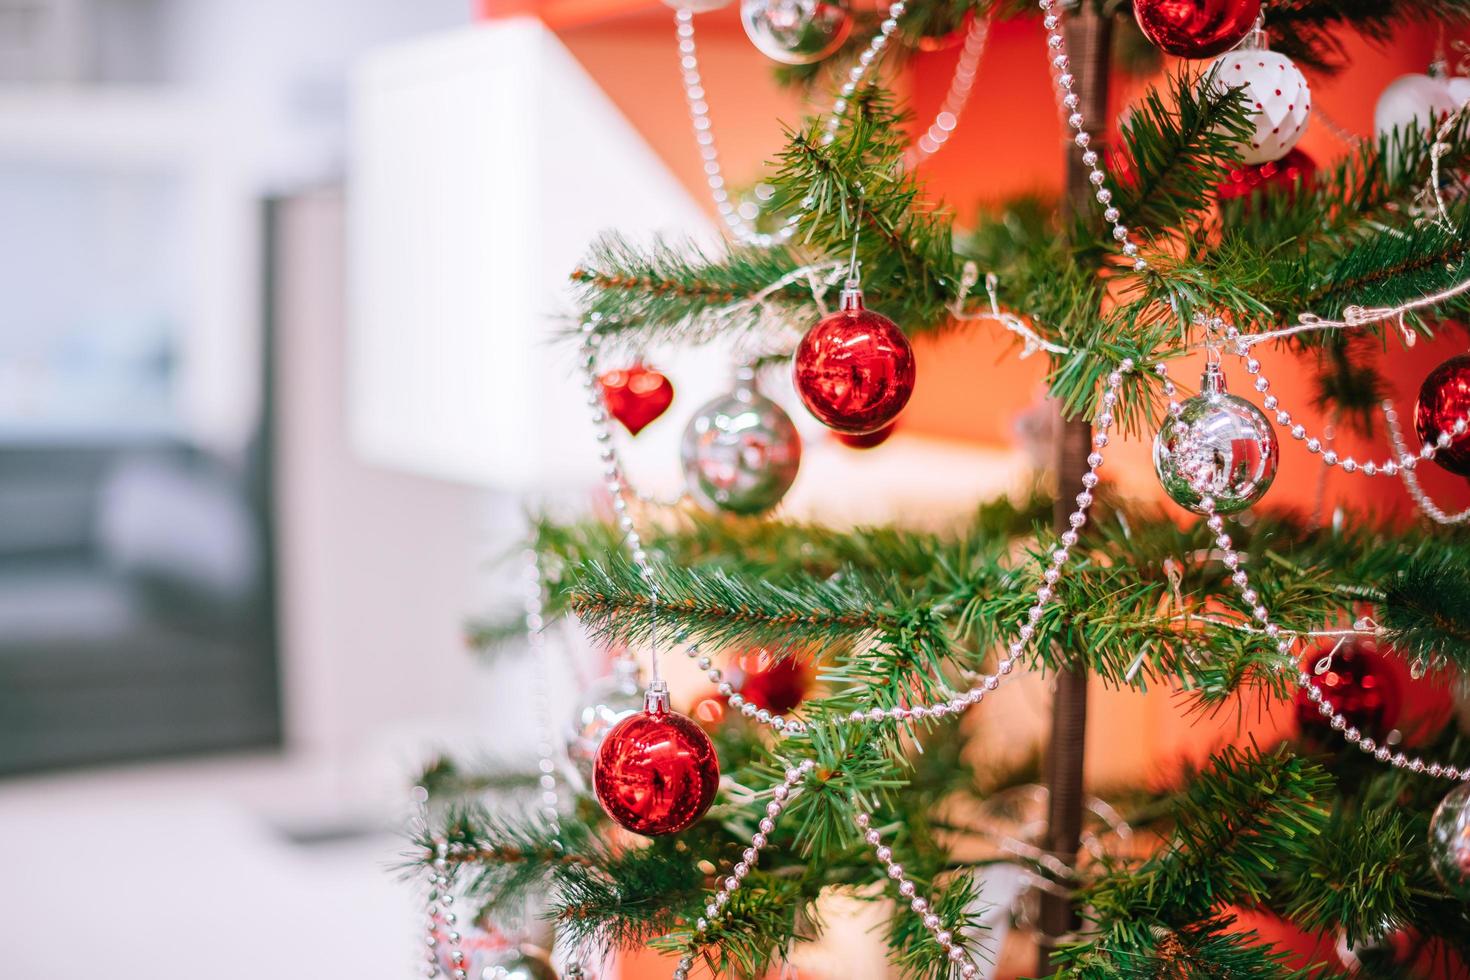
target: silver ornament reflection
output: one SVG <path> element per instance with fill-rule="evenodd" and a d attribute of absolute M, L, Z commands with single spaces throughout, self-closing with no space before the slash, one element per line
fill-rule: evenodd
<path fill-rule="evenodd" d="M 638 664 L 630 659 L 621 659 L 615 663 L 612 673 L 590 685 L 584 693 L 572 718 L 567 740 L 567 756 L 586 787 L 591 788 L 595 756 L 606 733 L 619 722 L 644 708 L 644 696 L 638 682 Z"/>
<path fill-rule="evenodd" d="M 753 372 L 743 368 L 737 375 L 735 390 L 700 407 L 687 425 L 681 445 L 681 459 L 687 487 L 694 498 L 707 509 L 747 515 L 759 514 L 777 505 L 795 480 L 801 455 L 801 439 L 791 419 L 781 407 L 755 390 Z"/>
<path fill-rule="evenodd" d="M 1444 798 L 1433 814 L 1429 831 L 1429 843 L 1431 866 L 1437 877 L 1454 896 L 1463 901 L 1470 901 L 1470 784 L 1461 784 Z"/>
<path fill-rule="evenodd" d="M 741 0 L 741 18 L 746 34 L 758 50 L 775 61 L 791 65 L 810 64 L 821 60 L 835 51 L 848 36 L 852 28 L 852 18 L 845 2 L 830 0 Z"/>
<path fill-rule="evenodd" d="M 559 980 L 548 955 L 537 947 L 524 945 L 503 951 L 472 980 Z"/>
<path fill-rule="evenodd" d="M 1227 393 L 1219 365 L 1210 364 L 1203 378 L 1200 394 L 1185 401 L 1181 414 L 1169 417 L 1155 438 L 1153 455 L 1156 472 L 1168 495 L 1182 506 L 1203 514 L 1199 505 L 1205 490 L 1214 498 L 1216 511 L 1225 514 L 1242 511 L 1260 500 L 1270 486 L 1276 474 L 1279 450 L 1275 432 L 1265 415 L 1250 402 Z"/>

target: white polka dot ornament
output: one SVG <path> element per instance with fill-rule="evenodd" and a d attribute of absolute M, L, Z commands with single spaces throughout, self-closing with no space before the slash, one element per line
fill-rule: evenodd
<path fill-rule="evenodd" d="M 1215 84 L 1223 88 L 1244 87 L 1247 106 L 1251 109 L 1254 132 L 1248 142 L 1240 146 L 1242 162 L 1251 166 L 1278 160 L 1294 147 L 1304 133 L 1310 116 L 1311 94 L 1307 81 L 1294 63 L 1284 55 L 1262 48 L 1240 48 L 1216 57 L 1209 68 Z"/>

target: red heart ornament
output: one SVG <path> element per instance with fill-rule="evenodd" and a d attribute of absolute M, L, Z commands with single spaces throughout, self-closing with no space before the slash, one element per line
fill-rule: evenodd
<path fill-rule="evenodd" d="M 639 363 L 626 369 L 610 371 L 600 376 L 599 381 L 609 412 L 624 425 L 631 434 L 635 435 L 665 412 L 673 400 L 674 393 L 672 384 L 664 375 Z"/>

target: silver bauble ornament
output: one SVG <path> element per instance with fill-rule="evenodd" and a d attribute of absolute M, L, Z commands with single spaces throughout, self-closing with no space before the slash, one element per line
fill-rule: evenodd
<path fill-rule="evenodd" d="M 1264 48 L 1243 46 L 1214 58 L 1206 73 L 1220 89 L 1244 87 L 1245 107 L 1252 111 L 1249 120 L 1254 128 L 1252 135 L 1238 146 L 1243 164 L 1256 165 L 1280 159 L 1297 143 L 1304 133 L 1310 117 L 1311 95 L 1308 84 L 1297 66 L 1285 55 Z"/>
<path fill-rule="evenodd" d="M 479 974 L 471 976 L 471 980 L 559 980 L 548 955 L 538 948 L 530 945 L 520 945 L 506 950 L 483 968 Z"/>
<path fill-rule="evenodd" d="M 1429 848 L 1432 869 L 1449 892 L 1462 901 L 1470 901 L 1470 782 L 1455 788 L 1442 800 L 1432 817 L 1429 832 Z"/>
<path fill-rule="evenodd" d="M 1252 403 L 1227 393 L 1223 374 L 1217 364 L 1209 365 L 1202 380 L 1200 394 L 1185 401 L 1181 413 L 1169 416 L 1154 440 L 1153 458 L 1157 475 L 1170 497 L 1182 506 L 1199 513 L 1206 512 L 1199 506 L 1205 492 L 1214 498 L 1216 512 L 1226 514 L 1241 511 L 1256 503 L 1265 493 L 1276 475 L 1279 447 L 1274 430 L 1265 415 Z"/>
<path fill-rule="evenodd" d="M 821 60 L 835 51 L 848 36 L 852 28 L 852 18 L 845 0 L 741 0 L 741 20 L 747 35 L 756 48 L 775 61 L 791 65 L 810 64 Z"/>
<path fill-rule="evenodd" d="M 733 392 L 716 398 L 700 407 L 687 425 L 681 445 L 681 459 L 688 491 L 706 509 L 749 515 L 761 514 L 779 503 L 796 477 L 801 454 L 801 441 L 794 423 L 781 407 L 755 390 L 753 373 L 749 368 L 739 371 Z"/>
<path fill-rule="evenodd" d="M 605 734 L 623 719 L 642 710 L 644 706 L 644 695 L 639 683 L 637 663 L 630 659 L 620 659 L 615 663 L 612 673 L 591 684 L 579 700 L 579 706 L 573 715 L 566 745 L 567 757 L 587 788 L 591 788 L 594 761 Z"/>

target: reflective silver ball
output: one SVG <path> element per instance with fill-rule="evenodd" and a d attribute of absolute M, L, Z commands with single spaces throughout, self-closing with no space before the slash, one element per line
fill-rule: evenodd
<path fill-rule="evenodd" d="M 1437 877 L 1454 896 L 1463 901 L 1470 901 L 1470 783 L 1462 783 L 1448 794 L 1438 806 L 1431 820 L 1429 835 L 1429 844 L 1431 865 Z"/>
<path fill-rule="evenodd" d="M 559 980 L 547 953 L 533 946 L 523 945 L 505 951 L 486 966 L 475 980 Z"/>
<path fill-rule="evenodd" d="M 774 507 L 790 488 L 797 474 L 801 452 L 801 439 L 791 419 L 779 405 L 757 392 L 749 378 L 744 376 L 731 394 L 715 398 L 698 409 L 685 430 L 681 446 L 681 460 L 687 486 L 692 496 L 705 508 L 745 515 L 757 515 Z"/>
<path fill-rule="evenodd" d="M 1206 493 L 1214 498 L 1216 512 L 1226 514 L 1241 511 L 1259 501 L 1269 488 L 1276 474 L 1279 454 L 1278 440 L 1268 419 L 1254 404 L 1226 392 L 1223 375 L 1217 365 L 1210 365 L 1204 377 L 1199 395 L 1184 401 L 1182 413 L 1168 418 L 1155 438 L 1153 452 L 1155 470 L 1168 495 L 1180 505 L 1199 513 L 1205 512 L 1200 503 Z"/>
<path fill-rule="evenodd" d="M 741 20 L 748 37 L 758 50 L 775 61 L 791 65 L 810 64 L 821 60 L 835 51 L 850 34 L 853 24 L 851 15 L 844 0 L 741 0 Z"/>
<path fill-rule="evenodd" d="M 638 665 L 630 660 L 619 660 L 610 675 L 596 681 L 584 692 L 572 717 L 566 744 L 567 757 L 587 788 L 591 788 L 595 757 L 606 733 L 623 719 L 643 710 L 644 696 L 638 682 Z"/>

